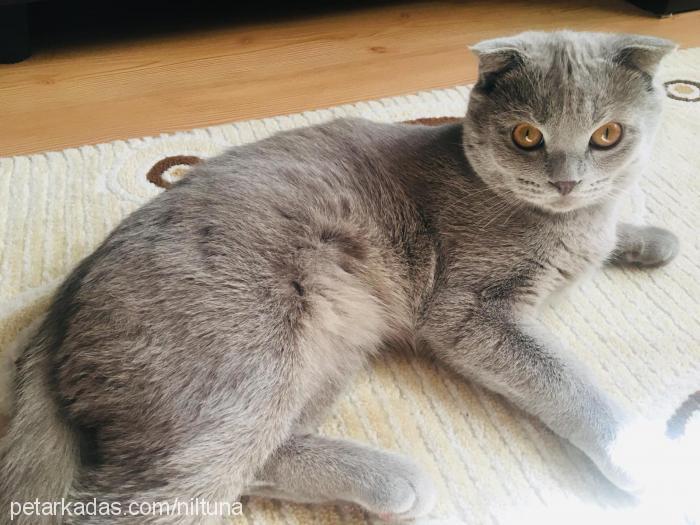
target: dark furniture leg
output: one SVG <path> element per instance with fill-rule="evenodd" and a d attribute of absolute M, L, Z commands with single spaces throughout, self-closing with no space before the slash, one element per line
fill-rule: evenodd
<path fill-rule="evenodd" d="M 0 63 L 14 63 L 25 59 L 30 55 L 28 22 L 27 15 L 28 6 L 24 3 L 15 3 L 17 4 L 0 5 Z"/>
<path fill-rule="evenodd" d="M 666 16 L 671 14 L 700 9 L 700 0 L 628 0 L 632 3 L 657 15 Z"/>

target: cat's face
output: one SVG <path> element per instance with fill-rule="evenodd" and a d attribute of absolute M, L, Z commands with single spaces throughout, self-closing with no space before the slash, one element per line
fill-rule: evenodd
<path fill-rule="evenodd" d="M 649 151 L 658 121 L 662 97 L 654 76 L 660 59 L 675 47 L 670 41 L 649 37 L 588 33 L 557 32 L 553 33 L 526 33 L 513 37 L 482 42 L 473 48 L 480 58 L 480 78 L 471 95 L 465 124 L 464 143 L 467 157 L 480 177 L 496 191 L 518 202 L 525 202 L 550 212 L 565 212 L 617 197 L 640 170 Z"/>

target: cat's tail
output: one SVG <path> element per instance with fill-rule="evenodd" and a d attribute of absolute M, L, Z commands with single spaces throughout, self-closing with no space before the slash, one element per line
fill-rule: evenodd
<path fill-rule="evenodd" d="M 51 338 L 43 334 L 43 326 L 31 335 L 16 364 L 14 387 L 14 407 L 7 432 L 0 440 L 0 525 L 8 524 L 31 525 L 60 523 L 61 518 L 48 511 L 47 502 L 60 502 L 69 492 L 79 467 L 79 438 L 62 415 L 57 401 L 51 391 L 49 346 Z"/>

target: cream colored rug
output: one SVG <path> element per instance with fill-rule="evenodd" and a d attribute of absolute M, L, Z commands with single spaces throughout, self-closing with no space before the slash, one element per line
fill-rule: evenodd
<path fill-rule="evenodd" d="M 329 435 L 346 436 L 409 454 L 432 474 L 440 490 L 439 504 L 429 522 L 479 524 L 562 523 L 682 523 L 674 508 L 643 507 L 613 489 L 578 451 L 496 396 L 472 384 L 466 384 L 425 362 L 387 358 L 359 377 L 322 429 Z M 682 253 L 669 267 L 652 272 L 607 269 L 577 289 L 564 303 L 546 311 L 543 318 L 590 367 L 609 391 L 644 415 L 667 418 L 692 393 L 700 389 L 700 103 L 700 49 L 682 50 L 667 60 L 662 73 L 669 97 L 650 172 L 645 174 L 640 193 L 631 198 L 630 210 L 637 218 L 672 229 L 682 240 Z M 353 115 L 384 121 L 464 115 L 469 89 L 460 87 L 256 121 L 238 123 L 158 137 L 124 141 L 36 155 L 0 159 L 0 347 L 5 350 L 20 330 L 43 311 L 53 290 L 79 260 L 90 252 L 123 217 L 162 190 L 144 176 L 157 161 L 169 155 L 211 156 L 227 147 L 263 138 L 279 130 L 303 126 L 342 116 Z M 359 523 L 370 519 L 352 506 L 317 507 L 248 499 L 240 523 L 262 524 Z M 696 413 L 686 422 L 685 445 L 700 446 L 700 414 Z"/>

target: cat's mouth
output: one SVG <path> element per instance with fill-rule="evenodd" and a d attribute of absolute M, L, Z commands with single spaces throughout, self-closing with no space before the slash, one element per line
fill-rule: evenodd
<path fill-rule="evenodd" d="M 561 195 L 558 193 L 551 194 L 543 192 L 533 193 L 526 191 L 517 191 L 516 194 L 519 198 L 536 207 L 552 212 L 563 213 L 584 207 L 591 202 L 581 193 L 574 191 L 566 195 Z"/>
<path fill-rule="evenodd" d="M 550 194 L 544 206 L 554 211 L 561 212 L 566 212 L 594 205 L 609 195 L 604 186 L 599 186 L 597 182 L 593 185 L 589 185 L 581 188 L 577 188 L 565 195 L 561 195 L 557 193 Z"/>

